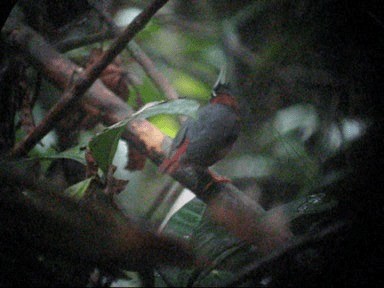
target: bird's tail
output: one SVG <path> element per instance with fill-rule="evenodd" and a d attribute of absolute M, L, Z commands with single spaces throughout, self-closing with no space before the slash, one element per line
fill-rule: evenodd
<path fill-rule="evenodd" d="M 158 169 L 160 173 L 164 174 L 165 173 L 171 174 L 175 172 L 178 169 L 179 165 L 177 161 L 177 159 L 175 159 L 172 157 L 173 158 L 168 158 L 164 160 L 161 164 Z"/>
<path fill-rule="evenodd" d="M 185 139 L 182 144 L 178 147 L 174 154 L 169 158 L 166 158 L 161 164 L 158 169 L 160 173 L 164 173 L 173 174 L 180 166 L 181 157 L 186 153 L 188 146 L 189 142 L 188 139 Z"/>

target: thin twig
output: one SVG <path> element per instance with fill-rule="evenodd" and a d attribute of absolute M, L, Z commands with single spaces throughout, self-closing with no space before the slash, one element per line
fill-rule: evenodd
<path fill-rule="evenodd" d="M 161 91 L 166 95 L 167 99 L 173 100 L 174 99 L 178 99 L 179 97 L 176 91 L 170 84 L 165 76 L 160 72 L 156 68 L 153 62 L 147 55 L 140 47 L 136 42 L 132 42 L 127 46 L 132 56 L 143 68 L 146 73 L 152 80 L 157 88 Z"/>
<path fill-rule="evenodd" d="M 135 41 L 131 41 L 128 45 L 128 49 L 130 53 L 137 63 L 142 66 L 143 69 L 148 76 L 153 82 L 159 91 L 163 92 L 167 98 L 167 99 L 171 100 L 178 99 L 179 97 L 176 91 L 170 84 L 166 77 L 162 73 L 158 71 L 153 61 L 147 55 L 144 51 Z M 99 6 L 95 5 L 94 8 L 103 19 L 107 23 L 111 30 L 112 34 L 117 35 L 120 33 L 120 29 L 115 23 L 111 16 L 105 12 L 101 10 Z"/>
<path fill-rule="evenodd" d="M 151 55 L 151 57 L 138 45 L 136 41 L 132 40 L 128 45 L 128 50 L 139 65 L 141 65 L 148 76 L 159 90 L 163 92 L 167 99 L 175 99 L 178 95 L 178 94 L 169 83 L 165 76 L 155 68 L 154 62 L 151 58 L 156 57 L 169 66 L 175 67 L 180 70 L 187 70 L 189 74 L 193 75 L 194 77 L 207 84 L 209 84 L 214 81 L 209 74 L 202 70 L 196 71 L 195 67 L 183 67 L 177 62 L 167 58 L 165 56 Z M 110 28 L 111 26 L 111 31 L 100 32 L 82 37 L 78 37 L 70 38 L 54 44 L 55 48 L 62 52 L 66 52 L 80 47 L 93 44 L 102 41 L 110 40 L 117 36 L 122 32 L 121 28 L 116 25 L 111 18 L 102 11 L 95 9 L 107 23 Z"/>
<path fill-rule="evenodd" d="M 101 4 L 97 2 L 91 3 L 89 0 L 88 2 L 93 8 L 101 17 L 104 21 L 109 27 L 109 28 L 114 35 L 117 36 L 117 34 L 121 32 L 119 27 L 117 26 L 109 13 L 105 11 L 104 10 Z"/>
<path fill-rule="evenodd" d="M 41 123 L 24 139 L 18 143 L 10 153 L 10 157 L 19 157 L 26 154 L 51 130 L 52 130 L 56 123 L 66 115 L 66 111 L 77 104 L 85 92 L 89 88 L 102 72 L 125 47 L 130 40 L 142 29 L 144 28 L 151 18 L 168 0 L 155 0 L 132 21 L 121 35 L 113 42 L 111 46 L 103 55 L 100 60 L 91 65 L 80 74 L 71 86 L 64 93 L 60 100 L 56 104 L 48 113 Z"/>

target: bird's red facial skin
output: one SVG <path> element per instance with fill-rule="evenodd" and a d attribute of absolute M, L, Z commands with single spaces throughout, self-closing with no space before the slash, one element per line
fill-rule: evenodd
<path fill-rule="evenodd" d="M 213 104 L 221 104 L 226 105 L 230 107 L 236 111 L 238 114 L 239 110 L 239 106 L 235 98 L 230 95 L 226 94 L 220 94 L 213 98 L 211 98 L 210 103 Z"/>

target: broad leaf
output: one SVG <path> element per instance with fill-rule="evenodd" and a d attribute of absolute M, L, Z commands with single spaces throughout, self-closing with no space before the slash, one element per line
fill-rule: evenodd
<path fill-rule="evenodd" d="M 183 71 L 176 71 L 174 77 L 173 76 L 172 86 L 182 95 L 183 95 L 197 99 L 202 99 L 206 100 L 209 99 L 210 95 L 210 90 L 206 85 L 194 78 L 187 74 L 182 72 Z"/>
<path fill-rule="evenodd" d="M 180 128 L 180 126 L 179 122 L 177 118 L 171 115 L 161 114 L 162 115 L 158 115 L 150 117 L 149 122 L 156 126 L 163 133 L 172 138 L 174 138 Z"/>
<path fill-rule="evenodd" d="M 36 156 L 32 157 L 32 159 L 36 158 L 44 160 L 49 160 L 60 159 L 64 158 L 67 159 L 71 159 L 79 162 L 85 165 L 86 165 L 85 158 L 85 147 L 83 146 L 77 145 L 79 146 L 76 146 L 66 150 L 59 153 L 58 152 L 52 149 L 49 150 L 43 154 Z"/>
<path fill-rule="evenodd" d="M 119 140 L 128 120 L 123 120 L 105 129 L 100 133 L 97 134 L 89 143 L 89 147 L 92 153 L 92 154 L 98 165 L 106 176 L 108 172 L 108 168 L 112 163 L 113 159 L 116 152 Z"/>
<path fill-rule="evenodd" d="M 175 100 L 165 101 L 152 102 L 147 104 L 141 109 L 132 115 L 135 118 L 140 118 L 138 119 L 148 118 L 156 115 L 163 114 L 173 114 L 186 115 L 195 118 L 196 116 L 196 112 L 199 107 L 199 103 L 197 101 L 189 99 L 179 99 Z"/>

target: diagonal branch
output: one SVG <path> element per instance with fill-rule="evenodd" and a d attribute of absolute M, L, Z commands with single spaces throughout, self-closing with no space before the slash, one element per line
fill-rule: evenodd
<path fill-rule="evenodd" d="M 158 71 L 155 65 L 151 59 L 147 55 L 136 42 L 132 41 L 128 46 L 129 51 L 134 59 L 140 64 L 146 73 L 152 80 L 156 87 L 166 95 L 167 99 L 177 99 L 179 98 L 178 94 L 174 88 L 170 84 L 166 77 L 162 73 Z"/>
<path fill-rule="evenodd" d="M 133 20 L 119 37 L 113 42 L 111 46 L 103 55 L 100 60 L 91 65 L 84 71 L 79 74 L 74 82 L 70 87 L 66 89 L 63 95 L 56 105 L 50 110 L 42 122 L 24 139 L 17 144 L 11 152 L 11 157 L 19 157 L 27 153 L 51 130 L 52 130 L 56 123 L 66 115 L 66 111 L 76 105 L 87 90 L 96 80 L 101 73 L 125 47 L 130 40 L 142 29 L 143 29 L 152 17 L 168 0 L 155 0 Z"/>
<path fill-rule="evenodd" d="M 168 99 L 178 99 L 179 97 L 176 91 L 170 84 L 167 78 L 160 72 L 158 70 L 153 62 L 138 44 L 134 40 L 129 43 L 127 48 L 131 55 L 142 68 L 152 81 L 159 91 L 163 92 Z M 120 28 L 116 25 L 114 21 L 107 12 L 102 11 L 102 9 L 95 2 L 94 8 L 98 13 L 102 17 L 109 27 L 111 31 L 109 34 L 116 36 L 120 35 Z"/>
<path fill-rule="evenodd" d="M 225 183 L 213 185 L 209 192 L 202 193 L 208 181 L 212 181 L 212 176 L 206 172 L 198 177 L 193 177 L 186 171 L 178 171 L 173 177 L 186 187 L 190 189 L 201 199 L 206 202 L 212 219 L 218 224 L 225 227 L 240 239 L 256 244 L 262 253 L 267 254 L 276 247 L 282 245 L 291 234 L 288 228 L 276 226 L 273 217 L 267 217 L 268 215 L 262 207 L 244 194 L 231 184 Z M 26 54 L 26 58 L 59 88 L 64 89 L 74 71 L 80 68 L 55 50 L 39 35 L 31 29 L 25 26 L 8 28 L 8 41 Z M 153 161 L 156 165 L 160 164 L 165 157 L 165 149 L 171 140 L 149 122 L 143 119 L 135 119 L 128 124 L 123 134 L 123 138 Z M 131 115 L 133 110 L 108 89 L 98 80 L 89 89 L 80 103 L 86 111 L 99 111 L 102 120 L 105 125 L 111 125 Z"/>

